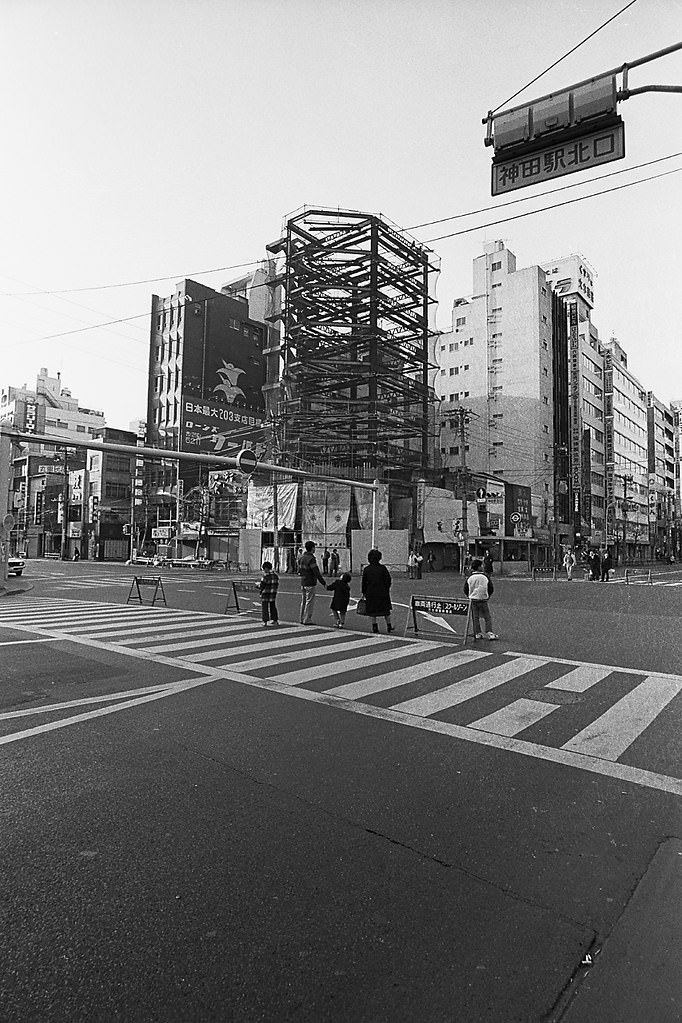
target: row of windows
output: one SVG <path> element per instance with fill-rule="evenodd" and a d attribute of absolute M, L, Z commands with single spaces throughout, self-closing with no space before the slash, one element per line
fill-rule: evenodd
<path fill-rule="evenodd" d="M 449 448 L 443 447 L 440 448 L 441 455 L 442 454 L 458 455 L 460 452 L 460 446 L 451 446 Z M 469 452 L 469 445 L 465 445 L 464 451 Z"/>
<path fill-rule="evenodd" d="M 600 399 L 603 399 L 603 393 L 602 389 L 598 387 L 594 384 L 588 378 L 582 377 L 582 383 L 584 391 Z"/>
<path fill-rule="evenodd" d="M 646 411 L 642 408 L 640 404 L 630 398 L 621 390 L 614 386 L 613 391 L 613 401 L 616 402 L 636 415 L 639 419 L 646 419 Z"/>
<path fill-rule="evenodd" d="M 613 370 L 614 391 L 616 388 L 616 380 L 622 389 L 626 391 L 642 401 L 640 388 L 635 384 L 614 365 Z"/>
<path fill-rule="evenodd" d="M 454 376 L 459 375 L 461 369 L 462 372 L 469 370 L 471 364 L 466 364 L 460 367 L 450 367 L 448 376 Z M 446 370 L 444 367 L 440 372 L 441 376 L 446 376 Z"/>
<path fill-rule="evenodd" d="M 598 408 L 586 399 L 583 399 L 583 414 L 601 421 L 603 420 L 603 414 L 602 410 Z"/>
<path fill-rule="evenodd" d="M 617 444 L 621 449 L 640 456 L 642 460 L 647 460 L 647 449 L 619 432 L 614 430 L 614 444 Z"/>
<path fill-rule="evenodd" d="M 647 430 L 633 421 L 617 409 L 613 409 L 614 424 L 618 424 L 624 428 L 629 430 L 635 434 L 635 435 L 643 438 L 647 436 Z"/>
<path fill-rule="evenodd" d="M 448 397 L 449 402 L 459 401 L 460 397 L 466 398 L 470 396 L 470 391 L 465 391 L 463 392 L 459 392 L 451 393 Z"/>
<path fill-rule="evenodd" d="M 603 375 L 602 369 L 595 363 L 584 353 L 582 353 L 582 363 L 585 370 L 602 379 Z"/>

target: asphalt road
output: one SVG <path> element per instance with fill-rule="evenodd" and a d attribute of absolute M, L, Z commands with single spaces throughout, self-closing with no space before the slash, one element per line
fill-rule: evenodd
<path fill-rule="evenodd" d="M 255 610 L 223 616 L 230 577 L 185 572 L 162 574 L 169 611 L 126 606 L 132 571 L 122 566 L 30 563 L 24 579 L 33 589 L 0 600 L 0 756 L 3 770 L 0 1019 L 4 1021 L 449 1021 L 680 1021 L 682 1001 L 677 975 L 682 936 L 671 906 L 679 905 L 682 772 L 680 747 L 682 646 L 678 621 L 682 587 L 499 581 L 492 606 L 499 643 L 476 644 L 478 660 L 458 664 L 462 643 L 433 621 L 421 644 L 365 635 L 368 623 L 351 612 L 346 633 L 329 630 L 327 595 L 316 603 L 317 630 L 285 625 L 297 620 L 297 579 L 283 577 L 279 633 L 261 630 Z M 564 749 L 567 735 L 599 743 L 611 710 L 644 691 L 661 706 L 649 722 L 619 721 L 637 737 L 616 757 Z M 395 579 L 395 615 L 402 634 L 410 594 L 459 595 L 458 578 L 436 574 L 417 583 Z M 509 679 L 428 713 L 417 703 L 507 671 Z M 513 734 L 493 722 L 548 698 L 553 712 Z M 604 676 L 584 688 L 553 690 L 567 672 Z M 331 695 L 330 687 L 362 688 L 362 695 Z M 393 690 L 366 691 L 379 675 Z M 230 657 L 219 645 L 229 635 Z"/>

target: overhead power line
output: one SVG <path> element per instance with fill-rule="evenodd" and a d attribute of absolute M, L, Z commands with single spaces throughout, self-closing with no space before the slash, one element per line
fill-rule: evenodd
<path fill-rule="evenodd" d="M 664 172 L 631 182 L 605 189 L 572 199 L 553 204 L 533 210 L 500 219 L 432 238 L 426 240 L 426 244 L 445 239 L 455 237 L 501 224 L 531 216 L 554 209 L 573 204 L 595 197 L 617 191 L 674 174 L 679 173 L 682 168 L 676 169 Z"/>
<path fill-rule="evenodd" d="M 518 90 L 511 96 L 496 107 L 490 113 L 494 113 L 502 107 L 508 104 L 527 88 L 536 82 L 570 55 L 575 52 L 583 45 L 609 24 L 637 2 L 637 0 L 631 0 L 625 6 L 563 55 L 529 82 Z"/>

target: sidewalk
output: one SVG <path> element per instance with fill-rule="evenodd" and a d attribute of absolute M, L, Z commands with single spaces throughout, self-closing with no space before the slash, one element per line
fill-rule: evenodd
<path fill-rule="evenodd" d="M 0 581 L 0 597 L 11 596 L 32 590 L 34 584 L 20 578 L 13 577 L 4 582 Z"/>

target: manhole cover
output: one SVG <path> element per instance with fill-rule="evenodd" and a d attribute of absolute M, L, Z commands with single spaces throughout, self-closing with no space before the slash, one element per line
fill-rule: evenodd
<path fill-rule="evenodd" d="M 538 701 L 556 705 L 565 705 L 582 702 L 583 698 L 582 694 L 569 691 L 540 689 L 534 689 L 526 692 L 528 697 Z"/>

